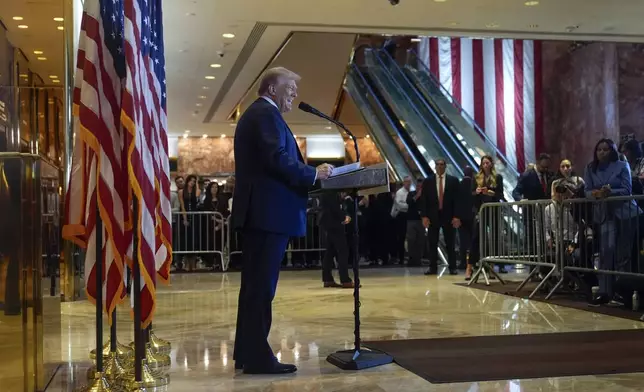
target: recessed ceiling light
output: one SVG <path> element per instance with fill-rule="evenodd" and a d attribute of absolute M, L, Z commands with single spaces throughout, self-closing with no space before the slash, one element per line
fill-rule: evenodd
<path fill-rule="evenodd" d="M 49 78 L 54 79 L 58 79 L 58 76 L 54 75 L 49 75 Z"/>
<path fill-rule="evenodd" d="M 192 132 L 190 131 L 192 130 L 187 129 L 183 132 L 188 133 Z"/>
<path fill-rule="evenodd" d="M 64 18 L 62 17 L 57 17 L 53 18 L 54 21 L 59 22 L 63 22 L 64 20 Z"/>
<path fill-rule="evenodd" d="M 34 50 L 34 51 L 33 53 L 37 55 L 41 55 L 45 52 L 38 50 Z"/>
<path fill-rule="evenodd" d="M 448 0 L 433 0 L 436 2 L 445 2 Z"/>
<path fill-rule="evenodd" d="M 197 98 L 201 99 L 205 99 L 208 97 L 206 96 L 202 95 Z"/>
<path fill-rule="evenodd" d="M 201 103 L 197 103 L 196 105 L 197 107 L 201 107 L 203 105 Z"/>
<path fill-rule="evenodd" d="M 221 134 L 221 138 L 225 138 L 227 136 L 225 134 Z"/>
<path fill-rule="evenodd" d="M 209 90 L 209 87 L 207 86 L 202 86 L 202 89 L 205 90 Z"/>
<path fill-rule="evenodd" d="M 205 76 L 205 79 L 210 80 L 214 80 L 215 78 L 215 76 L 212 76 L 208 75 L 210 76 Z"/>
<path fill-rule="evenodd" d="M 528 27 L 531 28 L 537 28 L 540 26 L 537 24 L 529 24 Z"/>
<path fill-rule="evenodd" d="M 411 42 L 421 42 L 421 39 L 419 38 L 413 38 L 412 37 Z"/>
<path fill-rule="evenodd" d="M 207 136 L 209 135 L 205 134 L 201 136 L 203 137 L 201 138 L 205 138 L 204 139 L 209 137 Z"/>
<path fill-rule="evenodd" d="M 215 63 L 213 64 L 211 64 L 210 67 L 215 68 L 220 68 L 221 66 L 221 64 Z"/>
<path fill-rule="evenodd" d="M 230 126 L 232 127 L 234 127 L 238 124 L 234 123 L 231 123 Z"/>
<path fill-rule="evenodd" d="M 370 138 L 370 135 L 366 135 L 366 138 Z"/>
<path fill-rule="evenodd" d="M 455 26 L 459 25 L 459 23 L 455 21 L 452 21 L 450 22 L 449 23 L 450 26 Z"/>
<path fill-rule="evenodd" d="M 184 15 L 189 16 L 196 16 L 196 13 L 192 12 L 188 12 L 190 13 L 187 13 Z"/>
<path fill-rule="evenodd" d="M 37 57 L 37 60 L 44 61 L 48 59 L 45 57 Z"/>
<path fill-rule="evenodd" d="M 53 83 L 60 83 L 60 80 L 56 79 L 52 80 Z"/>
<path fill-rule="evenodd" d="M 486 27 L 489 28 L 498 28 L 499 26 L 499 24 L 495 23 L 490 23 L 486 24 Z"/>
<path fill-rule="evenodd" d="M 17 27 L 20 29 L 27 29 L 28 27 L 28 25 L 18 25 Z"/>
<path fill-rule="evenodd" d="M 539 1 L 533 0 L 528 0 L 527 2 L 526 0 L 524 4 L 527 6 L 535 6 L 539 4 Z"/>
<path fill-rule="evenodd" d="M 231 33 L 226 33 L 222 34 L 222 37 L 226 38 L 231 39 L 235 37 L 235 34 Z"/>
<path fill-rule="evenodd" d="M 28 76 L 28 74 L 20 74 L 19 77 L 23 78 L 27 78 Z"/>
<path fill-rule="evenodd" d="M 326 130 L 330 130 L 333 128 L 330 126 L 326 126 L 325 128 Z"/>
<path fill-rule="evenodd" d="M 184 134 L 183 137 L 185 139 L 189 138 L 188 137 L 188 134 Z"/>
<path fill-rule="evenodd" d="M 14 16 L 12 19 L 16 21 L 22 21 L 24 18 L 21 16 Z"/>
<path fill-rule="evenodd" d="M 64 31 L 64 26 L 57 26 L 57 29 L 62 31 L 63 29 Z"/>

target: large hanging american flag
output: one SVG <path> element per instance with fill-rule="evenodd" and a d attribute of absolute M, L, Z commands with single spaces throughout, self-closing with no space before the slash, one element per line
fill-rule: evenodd
<path fill-rule="evenodd" d="M 419 45 L 419 56 L 444 87 L 486 134 L 489 138 L 515 167 L 522 173 L 528 163 L 534 162 L 537 154 L 543 152 L 541 68 L 541 42 L 529 40 L 458 38 L 453 37 L 423 37 Z"/>
<path fill-rule="evenodd" d="M 156 298 L 155 290 L 157 272 L 162 280 L 168 280 L 171 257 L 171 219 L 170 186 L 167 131 L 165 65 L 162 24 L 162 11 L 161 0 L 125 0 L 124 54 L 126 66 L 126 80 L 122 103 L 121 121 L 128 132 L 128 165 L 130 184 L 136 197 L 138 215 L 137 219 L 138 225 L 134 229 L 139 234 L 136 250 L 141 271 L 141 294 L 142 324 L 145 328 L 151 321 L 154 313 Z"/>
<path fill-rule="evenodd" d="M 112 312 L 124 296 L 124 257 L 131 235 L 131 226 L 128 222 L 127 206 L 129 190 L 127 178 L 127 165 L 125 145 L 125 135 L 120 120 L 121 91 L 125 68 L 124 58 L 119 53 L 122 49 L 122 18 L 117 17 L 123 14 L 122 2 L 87 0 L 82 19 L 73 100 L 75 145 L 69 187 L 66 196 L 66 224 L 63 230 L 63 237 L 86 249 L 85 264 L 86 291 L 90 301 L 95 302 L 97 292 L 96 279 L 96 247 L 101 246 L 103 258 L 97 261 L 104 263 L 103 274 L 101 278 L 104 302 L 103 306 L 111 323 Z M 96 244 L 96 234 L 97 208 L 103 223 L 103 244 Z"/>

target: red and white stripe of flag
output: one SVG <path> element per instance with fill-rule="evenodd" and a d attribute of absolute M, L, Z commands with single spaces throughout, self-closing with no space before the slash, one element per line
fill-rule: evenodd
<path fill-rule="evenodd" d="M 164 110 L 161 106 L 160 85 L 154 74 L 151 59 L 143 55 L 140 47 L 142 16 L 136 0 L 125 0 L 125 28 L 126 82 L 123 100 L 121 120 L 129 132 L 129 157 L 130 183 L 137 198 L 138 208 L 138 249 L 133 250 L 137 252 L 141 275 L 141 290 L 142 326 L 146 327 L 152 320 L 156 305 L 156 274 L 167 280 L 171 255 L 171 225 L 170 188 L 167 133 L 167 121 Z"/>
<path fill-rule="evenodd" d="M 96 248 L 101 246 L 103 257 L 98 261 L 104 263 L 102 280 L 103 307 L 111 324 L 111 313 L 124 296 L 123 274 L 124 266 L 123 258 L 127 245 L 126 237 L 128 232 L 125 209 L 127 202 L 127 174 L 123 152 L 124 140 L 119 118 L 121 90 L 121 83 L 115 71 L 112 59 L 104 44 L 103 29 L 98 0 L 86 1 L 81 26 L 74 93 L 74 125 L 75 141 L 70 182 L 66 198 L 66 224 L 63 229 L 63 237 L 86 249 L 85 264 L 86 291 L 91 302 L 95 300 L 98 288 L 96 284 Z M 96 244 L 97 205 L 103 225 L 103 244 Z"/>
<path fill-rule="evenodd" d="M 542 151 L 542 128 L 541 41 L 498 39 L 482 39 L 439 37 L 427 37 L 422 39 L 419 45 L 419 56 L 439 80 L 444 87 L 486 134 L 489 138 L 507 158 L 509 162 L 521 172 L 529 162 L 534 162 L 536 154 Z"/>

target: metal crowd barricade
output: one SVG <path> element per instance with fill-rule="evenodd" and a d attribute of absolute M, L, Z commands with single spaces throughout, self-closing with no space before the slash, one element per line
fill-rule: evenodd
<path fill-rule="evenodd" d="M 317 213 L 307 213 L 307 232 L 306 236 L 299 238 L 294 237 L 290 239 L 286 254 L 287 259 L 291 262 L 295 259 L 302 257 L 304 261 L 310 253 L 317 253 L 318 257 L 317 261 L 321 261 L 321 253 L 325 250 L 323 234 L 317 224 Z M 230 216 L 226 222 L 227 233 L 226 254 L 227 255 L 226 270 L 230 262 L 234 256 L 242 254 L 242 234 L 232 229 Z"/>
<path fill-rule="evenodd" d="M 318 225 L 318 214 L 314 212 L 307 213 L 306 234 L 304 237 L 294 237 L 290 239 L 286 252 L 286 256 L 290 265 L 295 261 L 304 262 L 308 261 L 307 257 L 313 257 L 313 261 L 321 262 L 322 253 L 325 249 L 324 243 L 323 232 Z"/>
<path fill-rule="evenodd" d="M 177 212 L 173 213 L 173 257 L 192 256 L 197 257 L 201 257 L 204 262 L 213 266 L 219 261 L 223 270 L 227 270 L 228 264 L 225 255 L 226 233 L 226 220 L 221 213 L 209 211 L 192 211 L 188 212 Z"/>
<path fill-rule="evenodd" d="M 560 261 L 562 273 L 559 280 L 550 292 L 548 298 L 567 281 L 579 289 L 590 293 L 592 287 L 596 285 L 603 294 L 612 294 L 613 286 L 618 283 L 630 288 L 636 284 L 631 280 L 644 278 L 644 214 L 641 206 L 644 206 L 644 196 L 619 196 L 600 200 L 584 199 L 565 200 L 560 206 L 558 233 Z M 615 282 L 616 277 L 620 280 Z"/>
<path fill-rule="evenodd" d="M 494 275 L 502 284 L 506 284 L 493 267 L 493 263 L 506 264 L 518 264 L 530 266 L 531 272 L 517 288 L 518 292 L 537 274 L 543 274 L 543 279 L 530 295 L 530 299 L 554 275 L 560 271 L 560 267 L 557 262 L 557 254 L 552 245 L 554 241 L 551 235 L 546 228 L 545 215 L 548 206 L 552 204 L 552 200 L 540 200 L 505 203 L 487 203 L 482 206 L 477 217 L 478 241 L 474 242 L 473 247 L 478 248 L 471 252 L 471 257 L 478 258 L 479 266 L 469 284 L 477 283 L 481 275 L 489 286 L 489 274 Z"/>

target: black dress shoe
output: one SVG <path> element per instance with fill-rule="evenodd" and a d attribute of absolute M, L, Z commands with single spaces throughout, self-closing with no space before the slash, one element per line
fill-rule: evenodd
<path fill-rule="evenodd" d="M 235 361 L 235 370 L 243 370 L 244 368 L 244 367 L 243 363 L 239 362 L 240 361 Z"/>
<path fill-rule="evenodd" d="M 290 364 L 283 364 L 276 361 L 273 365 L 258 367 L 244 366 L 244 374 L 286 374 L 293 373 L 297 371 L 297 366 Z"/>

